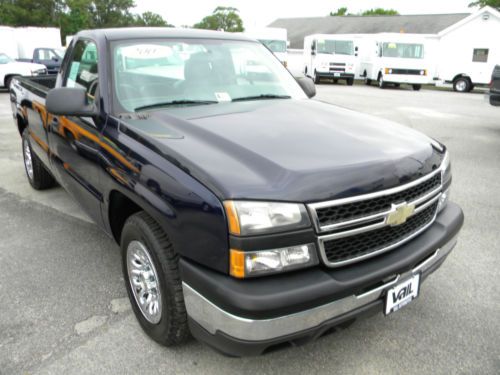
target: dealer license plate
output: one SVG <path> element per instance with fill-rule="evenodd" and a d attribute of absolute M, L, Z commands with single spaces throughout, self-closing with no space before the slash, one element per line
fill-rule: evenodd
<path fill-rule="evenodd" d="M 340 73 L 334 73 L 334 77 L 340 77 Z"/>
<path fill-rule="evenodd" d="M 397 311 L 408 304 L 417 297 L 419 293 L 420 279 L 420 273 L 412 277 L 401 282 L 394 287 L 388 290 L 387 292 L 385 304 L 385 314 L 387 315 L 393 312 Z"/>

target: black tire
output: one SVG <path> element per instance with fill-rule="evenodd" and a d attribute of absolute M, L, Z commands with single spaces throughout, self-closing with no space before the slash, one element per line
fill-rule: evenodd
<path fill-rule="evenodd" d="M 453 81 L 453 87 L 454 91 L 459 92 L 468 92 L 471 90 L 472 84 L 469 78 L 467 77 L 459 77 Z"/>
<path fill-rule="evenodd" d="M 354 78 L 350 78 L 346 80 L 346 84 L 349 86 L 352 86 L 354 83 Z"/>
<path fill-rule="evenodd" d="M 319 84 L 320 82 L 320 78 L 317 74 L 315 70 L 314 73 L 313 79 L 315 84 Z"/>
<path fill-rule="evenodd" d="M 9 90 L 10 90 L 10 85 L 12 81 L 13 77 L 14 76 L 10 76 L 6 78 L 4 84 L 5 84 L 5 88 Z"/>
<path fill-rule="evenodd" d="M 372 80 L 365 77 L 364 81 L 365 85 L 369 85 L 367 86 L 371 85 L 372 81 Z"/>
<path fill-rule="evenodd" d="M 31 145 L 29 139 L 29 131 L 27 127 L 23 132 L 22 137 L 22 144 L 23 160 L 27 177 L 30 184 L 34 189 L 39 190 L 44 190 L 52 187 L 56 185 L 56 182 L 52 175 L 49 173 L 41 161 L 32 150 Z M 29 172 L 29 165 L 27 152 L 26 148 L 28 148 L 31 159 L 31 163 L 32 173 Z"/>
<path fill-rule="evenodd" d="M 183 297 L 182 286 L 178 263 L 179 257 L 165 232 L 161 228 L 158 223 L 147 214 L 142 211 L 129 217 L 125 222 L 121 237 L 122 267 L 128 295 L 136 317 L 144 331 L 155 341 L 164 346 L 176 345 L 186 341 L 190 336 L 187 320 L 187 315 Z M 148 251 L 158 275 L 162 304 L 161 317 L 158 323 L 154 324 L 145 318 L 135 299 L 128 274 L 127 257 L 127 248 L 131 241 L 138 241 L 144 244 Z"/>
<path fill-rule="evenodd" d="M 397 88 L 400 88 L 400 84 L 398 83 L 397 83 L 393 85 Z"/>
<path fill-rule="evenodd" d="M 338 83 L 338 79 L 333 79 L 333 83 L 336 84 Z"/>
<path fill-rule="evenodd" d="M 387 83 L 383 80 L 383 77 L 381 73 L 378 78 L 378 84 L 379 88 L 384 89 L 387 87 Z"/>
<path fill-rule="evenodd" d="M 419 91 L 421 89 L 421 85 L 419 84 L 413 84 L 412 87 L 414 91 Z"/>

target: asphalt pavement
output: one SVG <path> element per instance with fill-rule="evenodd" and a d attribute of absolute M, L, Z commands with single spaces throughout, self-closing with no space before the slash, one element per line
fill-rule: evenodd
<path fill-rule="evenodd" d="M 116 244 L 99 230 L 60 187 L 39 193 L 30 188 L 24 173 L 19 135 L 11 117 L 8 93 L 0 93 L 0 374 L 198 374 L 441 374 L 500 374 L 500 234 L 500 108 L 488 106 L 481 94 L 466 94 L 429 90 L 389 89 L 383 90 L 373 87 L 320 84 L 316 99 L 389 119 L 422 131 L 446 144 L 451 152 L 453 173 L 452 199 L 464 208 L 466 221 L 457 246 L 442 267 L 423 284 L 419 298 L 400 311 L 387 317 L 381 314 L 358 321 L 349 327 L 304 346 L 287 349 L 256 358 L 228 358 L 193 340 L 178 348 L 164 348 L 152 341 L 142 332 L 130 308 L 121 274 L 119 249 Z"/>

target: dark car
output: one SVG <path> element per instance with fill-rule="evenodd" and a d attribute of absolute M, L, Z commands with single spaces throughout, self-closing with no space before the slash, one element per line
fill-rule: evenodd
<path fill-rule="evenodd" d="M 490 104 L 494 106 L 500 106 L 500 65 L 496 65 L 493 71 L 491 80 L 490 84 L 489 99 Z"/>
<path fill-rule="evenodd" d="M 57 77 L 15 78 L 11 87 L 12 109 L 22 140 L 25 170 L 30 183 L 36 190 L 51 187 L 56 181 L 74 197 L 102 229 L 121 246 L 123 274 L 132 307 L 142 328 L 156 341 L 167 346 L 180 343 L 191 334 L 222 352 L 234 355 L 257 355 L 287 344 L 298 345 L 318 337 L 365 314 L 381 311 L 390 315 L 418 297 L 421 283 L 442 264 L 455 245 L 463 220 L 462 210 L 449 199 L 452 178 L 450 156 L 444 145 L 416 131 L 385 120 L 309 99 L 316 92 L 310 78 L 294 79 L 273 54 L 257 41 L 231 33 L 157 28 L 96 30 L 80 32 L 72 41 Z"/>
<path fill-rule="evenodd" d="M 17 59 L 17 61 L 24 62 L 29 62 L 41 64 L 46 66 L 48 74 L 55 74 L 58 72 L 61 65 L 64 54 L 62 50 L 53 48 L 35 48 L 33 52 L 33 58 L 30 59 L 22 58 Z"/>

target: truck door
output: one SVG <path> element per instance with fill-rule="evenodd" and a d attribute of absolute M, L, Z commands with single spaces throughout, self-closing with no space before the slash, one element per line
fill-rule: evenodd
<path fill-rule="evenodd" d="M 51 150 L 51 161 L 60 181 L 69 193 L 74 196 L 87 212 L 98 224 L 102 224 L 102 217 L 100 211 L 100 206 L 103 199 L 102 192 L 100 188 L 101 160 L 101 133 L 104 126 L 104 120 L 99 118 L 88 118 L 72 116 L 53 116 L 49 124 L 49 146 Z M 75 44 L 67 65 L 64 69 L 62 80 L 62 87 L 83 87 L 86 91 L 89 104 L 96 103 L 99 93 L 98 82 L 98 56 L 95 42 L 87 39 L 80 39 Z"/>

